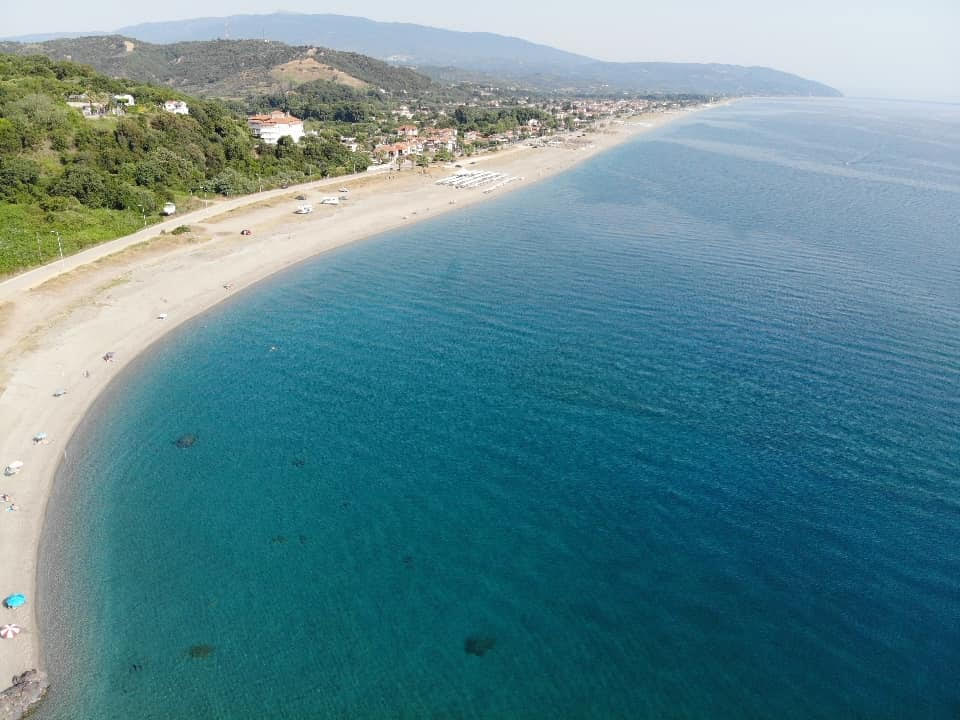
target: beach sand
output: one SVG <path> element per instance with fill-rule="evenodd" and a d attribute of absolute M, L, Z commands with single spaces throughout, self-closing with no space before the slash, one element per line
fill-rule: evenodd
<path fill-rule="evenodd" d="M 0 624 L 16 622 L 24 628 L 19 638 L 0 642 L 0 677 L 9 678 L 28 669 L 42 667 L 40 636 L 35 614 L 37 552 L 47 502 L 60 459 L 70 451 L 71 434 L 98 395 L 129 361 L 174 327 L 271 274 L 329 249 L 498 196 L 562 171 L 637 134 L 678 118 L 684 113 L 650 115 L 611 125 L 561 147 L 516 148 L 460 161 L 466 169 L 488 169 L 523 178 L 487 194 L 481 189 L 459 190 L 434 184 L 454 171 L 434 166 L 426 175 L 417 170 L 363 174 L 216 202 L 212 206 L 0 282 L 0 468 L 17 459 L 25 464 L 15 477 L 0 476 L 0 492 L 10 495 L 19 509 L 7 512 L 10 501 L 0 505 L 0 543 L 5 561 L 0 565 L 0 594 L 26 593 L 29 603 L 18 609 L 0 608 Z M 336 194 L 341 185 L 350 188 L 349 200 L 337 207 L 317 204 L 321 195 Z M 302 192 L 316 208 L 309 216 L 292 214 Z M 194 230 L 188 235 L 159 234 L 184 223 Z M 35 444 L 32 439 L 39 432 L 47 432 L 48 440 Z M 102 359 L 106 352 L 116 353 L 112 362 Z M 68 394 L 53 397 L 59 387 Z M 247 227 L 251 236 L 239 235 Z"/>

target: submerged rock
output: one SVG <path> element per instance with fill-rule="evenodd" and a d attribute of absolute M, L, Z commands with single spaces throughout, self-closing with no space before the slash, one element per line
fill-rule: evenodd
<path fill-rule="evenodd" d="M 481 656 L 494 647 L 496 642 L 496 638 L 492 636 L 480 634 L 474 634 L 467 637 L 464 644 L 465 653 L 480 656 Z"/>
<path fill-rule="evenodd" d="M 183 435 L 174 442 L 175 446 L 179 448 L 188 448 L 193 446 L 196 442 L 198 438 L 197 435 L 188 433 Z"/>
<path fill-rule="evenodd" d="M 188 651 L 189 657 L 196 659 L 201 659 L 209 657 L 214 653 L 215 649 L 214 645 L 204 644 L 198 644 L 190 647 Z"/>

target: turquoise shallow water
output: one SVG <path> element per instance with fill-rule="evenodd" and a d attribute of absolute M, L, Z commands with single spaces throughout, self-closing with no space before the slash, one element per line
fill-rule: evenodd
<path fill-rule="evenodd" d="M 41 556 L 40 616 L 54 688 L 40 718 L 955 718 L 960 706 L 960 271 L 960 107 L 847 102 L 749 101 L 684 120 L 548 181 L 484 205 L 330 253 L 271 279 L 173 333 L 120 376 L 72 441 L 51 505 Z M 172 443 L 186 432 L 198 437 L 190 449 Z"/>

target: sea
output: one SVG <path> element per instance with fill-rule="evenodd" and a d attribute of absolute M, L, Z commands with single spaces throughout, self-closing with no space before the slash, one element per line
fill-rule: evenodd
<path fill-rule="evenodd" d="M 45 720 L 224 718 L 600 718 L 957 719 L 960 704 L 960 106 L 865 100 L 754 99 L 685 116 L 554 177 L 474 206 L 326 253 L 268 279 L 176 329 L 121 372 L 70 441 L 48 510 L 40 556 L 38 612 L 52 691 L 36 717 Z"/>

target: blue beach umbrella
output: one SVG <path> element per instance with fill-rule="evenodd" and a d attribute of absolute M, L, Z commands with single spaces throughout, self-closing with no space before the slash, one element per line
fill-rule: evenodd
<path fill-rule="evenodd" d="M 4 605 L 9 608 L 16 608 L 21 606 L 25 604 L 27 599 L 25 595 L 21 594 L 14 594 L 7 597 L 4 601 Z"/>

